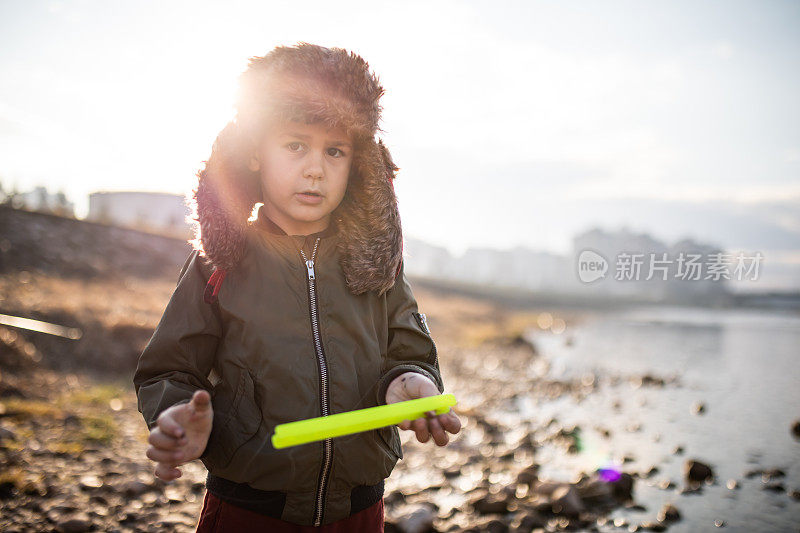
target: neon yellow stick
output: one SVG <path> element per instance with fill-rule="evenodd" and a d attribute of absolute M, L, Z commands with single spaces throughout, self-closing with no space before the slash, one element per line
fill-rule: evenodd
<path fill-rule="evenodd" d="M 271 438 L 273 446 L 277 449 L 365 431 L 401 423 L 404 420 L 412 420 L 424 417 L 426 412 L 433 411 L 437 414 L 444 414 L 450 411 L 450 407 L 457 403 L 454 394 L 442 394 L 422 398 L 347 412 L 282 424 L 275 427 L 275 432 Z"/>

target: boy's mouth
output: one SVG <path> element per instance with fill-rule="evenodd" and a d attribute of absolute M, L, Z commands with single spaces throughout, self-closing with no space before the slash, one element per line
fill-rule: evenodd
<path fill-rule="evenodd" d="M 323 198 L 323 195 L 317 191 L 305 191 L 300 193 L 297 193 L 297 197 L 300 202 L 305 204 L 312 205 L 320 204 Z"/>

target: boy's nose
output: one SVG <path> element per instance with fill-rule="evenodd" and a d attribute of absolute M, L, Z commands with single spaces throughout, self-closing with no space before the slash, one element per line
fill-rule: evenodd
<path fill-rule="evenodd" d="M 304 177 L 314 179 L 320 179 L 323 177 L 323 173 L 321 167 L 316 166 L 314 167 L 307 167 L 304 172 Z"/>
<path fill-rule="evenodd" d="M 320 179 L 324 177 L 324 173 L 322 163 L 322 156 L 315 154 L 311 154 L 308 159 L 308 163 L 304 171 L 304 177 L 311 178 Z"/>

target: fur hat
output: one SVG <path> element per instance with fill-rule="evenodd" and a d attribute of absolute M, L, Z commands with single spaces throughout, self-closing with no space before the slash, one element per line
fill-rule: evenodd
<path fill-rule="evenodd" d="M 342 266 L 349 290 L 356 295 L 372 290 L 381 294 L 393 286 L 402 261 L 402 232 L 393 183 L 397 169 L 384 143 L 374 137 L 378 131 L 381 111 L 379 100 L 384 91 L 376 77 L 362 58 L 341 48 L 327 48 L 306 43 L 290 47 L 278 46 L 265 56 L 251 58 L 247 69 L 240 77 L 240 85 L 235 118 L 219 133 L 204 169 L 198 172 L 198 184 L 188 201 L 195 224 L 195 239 L 190 242 L 223 275 L 236 266 L 245 252 L 245 235 L 254 205 L 261 200 L 259 173 L 249 169 L 247 163 L 267 125 L 274 120 L 294 120 L 343 127 L 354 139 L 354 152 L 345 197 L 332 215 L 337 222 Z"/>

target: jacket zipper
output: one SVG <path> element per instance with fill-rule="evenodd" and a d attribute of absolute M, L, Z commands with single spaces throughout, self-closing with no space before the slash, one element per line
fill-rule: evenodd
<path fill-rule="evenodd" d="M 316 283 L 314 267 L 314 261 L 320 239 L 317 237 L 310 261 L 301 248 L 300 252 L 307 268 L 308 288 L 312 329 L 320 374 L 321 393 L 320 398 L 322 416 L 329 416 L 328 378 L 326 365 L 319 327 L 316 293 Z M 332 439 L 324 439 L 323 446 L 323 464 L 318 479 L 318 488 L 316 496 L 313 522 L 315 526 L 320 526 L 323 516 L 323 503 L 332 464 Z"/>

